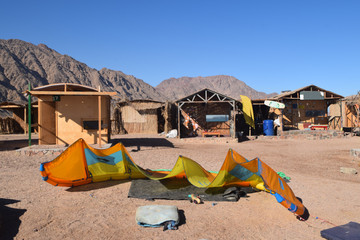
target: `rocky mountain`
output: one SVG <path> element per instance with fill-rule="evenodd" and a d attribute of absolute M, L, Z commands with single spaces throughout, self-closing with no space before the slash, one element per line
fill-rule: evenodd
<path fill-rule="evenodd" d="M 218 76 L 200 77 L 189 77 L 173 78 L 165 80 L 158 85 L 156 89 L 169 99 L 173 100 L 182 98 L 191 94 L 197 91 L 207 88 L 231 97 L 235 99 L 239 99 L 241 97 L 238 95 L 245 95 L 253 99 L 262 99 L 271 97 L 277 95 L 277 93 L 267 94 L 263 92 L 259 92 L 250 87 L 243 82 L 239 80 L 234 77 L 225 75 L 216 75 Z"/>
<path fill-rule="evenodd" d="M 50 48 L 43 44 L 36 45 L 20 40 L 13 39 L 5 40 L 0 40 L 0 102 L 6 101 L 17 102 L 26 100 L 22 92 L 28 89 L 28 82 L 29 80 L 33 88 L 39 86 L 55 83 L 74 83 L 91 86 L 97 89 L 99 85 L 103 91 L 113 91 L 117 92 L 117 96 L 112 98 L 125 99 L 150 99 L 163 101 L 166 100 L 176 100 L 200 90 L 208 88 L 229 96 L 238 99 L 240 94 L 249 96 L 253 99 L 260 98 L 265 98 L 274 94 L 269 95 L 255 90 L 248 86 L 243 82 L 233 77 L 223 75 L 207 77 L 189 77 L 173 78 L 163 81 L 155 88 L 134 76 L 128 75 L 120 71 L 116 71 L 104 68 L 99 71 L 84 64 L 67 55 L 63 55 Z"/>
<path fill-rule="evenodd" d="M 67 55 L 63 55 L 50 48 L 43 44 L 35 45 L 24 41 L 10 39 L 12 40 L 0 40 L 0 102 L 5 101 L 22 101 L 26 100 L 22 93 L 23 91 L 27 90 L 28 80 L 33 87 L 62 82 L 70 83 L 74 83 L 91 86 L 97 89 L 99 85 L 103 91 L 114 91 L 118 93 L 117 97 L 121 99 L 146 99 L 161 100 L 165 98 L 153 87 L 141 80 L 131 75 L 127 75 L 120 71 L 115 71 L 104 68 L 100 70 L 93 69 Z"/>

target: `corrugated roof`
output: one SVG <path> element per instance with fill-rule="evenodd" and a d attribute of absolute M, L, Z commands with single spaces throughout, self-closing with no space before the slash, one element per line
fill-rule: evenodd
<path fill-rule="evenodd" d="M 156 109 L 162 107 L 164 104 L 164 102 L 157 101 L 153 100 L 145 99 L 137 99 L 139 100 L 122 101 L 117 103 L 118 106 L 121 107 L 126 106 L 130 106 L 135 109 L 137 110 Z"/>
<path fill-rule="evenodd" d="M 344 97 L 342 96 L 327 90 L 321 88 L 315 85 L 310 85 L 292 91 L 288 91 L 268 99 L 272 99 L 276 100 L 284 98 L 292 95 L 298 92 L 305 91 L 307 89 L 312 88 L 312 87 L 317 89 L 318 90 L 331 94 L 335 97 L 332 98 L 337 98 L 339 99 Z"/>

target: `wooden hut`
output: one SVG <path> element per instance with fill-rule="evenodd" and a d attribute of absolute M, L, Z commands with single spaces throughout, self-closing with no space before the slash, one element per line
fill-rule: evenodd
<path fill-rule="evenodd" d="M 0 132 L 3 133 L 22 133 L 22 132 L 26 134 L 28 131 L 28 118 L 27 120 L 28 114 L 27 115 L 28 107 L 28 103 L 22 102 L 4 102 L 0 103 L 0 108 L 7 111 L 11 113 L 11 118 L 0 118 Z M 32 131 L 37 133 L 37 128 L 38 106 L 36 101 L 31 104 L 31 115 Z"/>
<path fill-rule="evenodd" d="M 277 101 L 281 102 L 285 104 L 285 108 L 283 111 L 284 118 L 283 119 L 283 123 L 284 129 L 302 129 L 307 128 L 311 125 L 315 128 L 317 127 L 328 128 L 328 116 L 328 107 L 343 97 L 337 94 L 321 88 L 314 85 L 310 85 L 293 91 L 287 91 L 280 94 L 270 99 L 271 100 Z"/>
<path fill-rule="evenodd" d="M 205 137 L 206 136 L 227 136 L 236 137 L 236 126 L 235 128 L 236 117 L 239 113 L 240 102 L 234 99 L 209 89 L 204 89 L 200 91 L 178 100 L 176 102 L 178 110 L 178 136 L 182 137 L 199 136 Z"/>
<path fill-rule="evenodd" d="M 71 144 L 82 137 L 88 144 L 96 144 L 107 143 L 110 138 L 110 100 L 112 95 L 116 95 L 116 92 L 102 92 L 94 88 L 77 84 L 65 83 L 59 83 L 38 87 L 32 90 L 30 94 L 38 98 L 38 118 L 39 144 L 53 144 L 66 145 Z"/>
<path fill-rule="evenodd" d="M 341 106 L 342 124 L 344 129 L 347 128 L 351 129 L 360 127 L 360 91 L 357 95 L 353 95 L 345 98 L 340 101 Z"/>
<path fill-rule="evenodd" d="M 113 115 L 114 126 L 113 127 L 115 133 L 126 134 L 135 133 L 139 133 L 156 134 L 165 131 L 165 127 L 168 123 L 167 124 L 168 118 L 165 116 L 168 116 L 167 109 L 169 109 L 165 107 L 169 104 L 167 103 L 151 100 L 147 100 L 141 99 L 143 100 L 120 101 L 117 105 Z"/>

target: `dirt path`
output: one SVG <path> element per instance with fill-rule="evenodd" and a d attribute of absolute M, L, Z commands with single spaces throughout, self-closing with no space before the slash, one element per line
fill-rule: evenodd
<path fill-rule="evenodd" d="M 174 201 L 158 200 L 154 202 L 127 198 L 130 182 L 111 181 L 91 184 L 71 189 L 52 186 L 42 180 L 39 171 L 40 162 L 51 161 L 54 156 L 31 157 L 20 155 L 9 146 L 11 140 L 0 136 L 0 209 L 1 237 L 15 237 L 15 239 L 193 239 L 321 239 L 320 231 L 336 225 L 346 224 L 350 221 L 360 222 L 360 175 L 349 175 L 340 173 L 340 167 L 351 167 L 359 170 L 359 160 L 354 160 L 350 155 L 350 149 L 360 148 L 360 137 L 355 137 L 344 139 L 316 140 L 256 140 L 239 143 L 232 142 L 226 143 L 200 143 L 174 139 L 169 140 L 158 136 L 137 135 L 113 136 L 125 144 L 135 162 L 145 168 L 160 169 L 168 169 L 173 167 L 179 155 L 184 155 L 198 162 L 207 170 L 219 170 L 229 148 L 233 149 L 248 159 L 259 157 L 276 171 L 282 171 L 292 178 L 289 185 L 309 210 L 311 216 L 307 222 L 300 222 L 288 211 L 275 201 L 274 197 L 264 192 L 256 193 L 235 203 L 221 202 L 214 206 L 209 201 L 202 205 L 194 205 L 186 201 Z M 184 212 L 186 222 L 175 231 L 163 231 L 159 228 L 141 228 L 135 222 L 135 213 L 138 205 L 161 204 L 175 205 Z M 141 151 L 136 151 L 139 144 Z M 16 141 L 22 141 L 20 136 Z"/>

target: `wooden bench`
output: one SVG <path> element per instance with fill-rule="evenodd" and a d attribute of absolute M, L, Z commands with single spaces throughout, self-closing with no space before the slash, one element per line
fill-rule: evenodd
<path fill-rule="evenodd" d="M 202 132 L 202 137 L 209 136 L 215 136 L 220 137 L 220 132 Z"/>
<path fill-rule="evenodd" d="M 328 129 L 328 125 L 311 125 L 309 126 L 311 130 L 315 130 L 319 129 L 326 130 Z"/>

